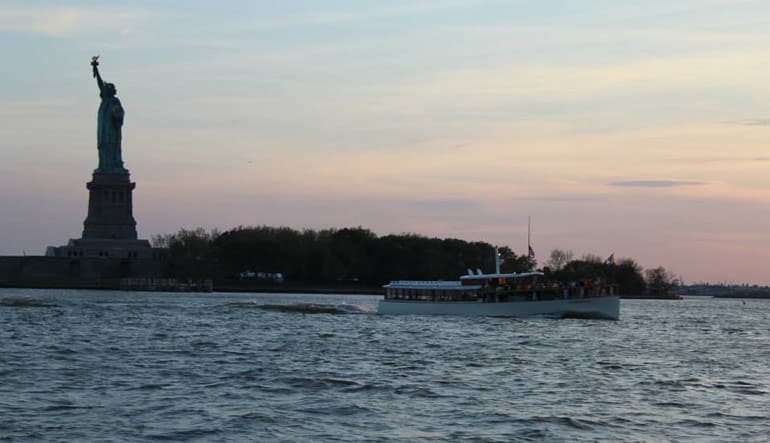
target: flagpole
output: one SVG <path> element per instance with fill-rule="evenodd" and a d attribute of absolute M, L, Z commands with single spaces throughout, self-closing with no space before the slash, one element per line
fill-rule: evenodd
<path fill-rule="evenodd" d="M 531 248 L 531 216 L 528 216 L 528 255 Z"/>

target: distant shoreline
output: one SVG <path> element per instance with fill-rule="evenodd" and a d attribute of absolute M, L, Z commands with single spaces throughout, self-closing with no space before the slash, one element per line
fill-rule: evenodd
<path fill-rule="evenodd" d="M 268 293 L 293 294 L 325 294 L 330 295 L 334 294 L 353 295 L 384 295 L 383 289 L 378 287 L 351 287 L 347 286 L 343 287 L 318 286 L 290 285 L 272 285 L 268 286 L 260 285 L 240 285 L 224 284 L 222 285 L 215 285 L 214 292 L 222 292 L 227 293 L 242 292 L 263 294 Z"/>
<path fill-rule="evenodd" d="M 622 295 L 621 293 L 620 298 L 625 299 L 633 300 L 640 299 L 663 300 L 682 300 L 683 298 L 682 296 L 677 294 L 657 295 L 647 295 L 643 294 L 627 295 Z"/>
<path fill-rule="evenodd" d="M 365 286 L 359 286 L 352 284 L 333 285 L 329 284 L 260 284 L 238 281 L 226 281 L 214 285 L 212 292 L 225 293 L 279 294 L 360 295 L 382 296 L 385 292 L 381 287 Z M 4 282 L 0 283 L 0 289 L 43 289 L 54 290 L 58 289 L 81 290 L 95 290 L 118 291 L 122 290 L 116 279 L 105 279 L 100 281 L 86 282 L 30 282 L 14 283 Z M 748 294 L 723 293 L 719 294 L 683 294 L 693 297 L 728 298 L 741 299 L 770 299 L 770 294 Z M 621 294 L 619 298 L 627 300 L 683 300 L 682 294 L 656 295 L 637 294 L 627 295 Z M 159 290 L 154 292 L 199 292 L 203 293 L 208 291 L 167 291 Z M 146 292 L 141 290 L 131 290 L 139 292 Z"/>
<path fill-rule="evenodd" d="M 227 282 L 219 285 L 215 285 L 212 292 L 225 293 L 283 294 L 307 294 L 332 295 L 336 294 L 349 295 L 369 295 L 376 296 L 385 294 L 383 289 L 378 287 L 337 286 L 317 285 L 293 285 L 289 284 L 259 285 Z M 26 282 L 22 284 L 14 284 L 4 283 L 0 284 L 0 289 L 38 289 L 55 290 L 59 289 L 78 290 L 94 290 L 117 291 L 126 290 L 120 288 L 113 280 L 89 283 L 34 283 Z M 160 291 L 151 291 L 152 292 L 199 292 L 204 293 L 208 291 Z M 140 290 L 132 290 L 139 292 L 148 292 Z"/>

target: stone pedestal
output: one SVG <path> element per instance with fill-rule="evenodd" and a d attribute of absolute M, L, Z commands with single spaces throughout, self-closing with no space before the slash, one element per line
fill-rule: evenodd
<path fill-rule="evenodd" d="M 131 182 L 129 174 L 110 174 L 94 173 L 91 182 L 86 184 L 89 191 L 89 198 L 88 215 L 84 222 L 84 227 L 82 239 L 98 239 L 137 240 L 136 223 L 132 213 L 132 192 L 135 187 L 135 183 Z"/>
<path fill-rule="evenodd" d="M 49 247 L 45 255 L 61 257 L 127 259 L 131 260 L 154 259 L 154 251 L 148 240 L 137 239 L 136 222 L 133 216 L 132 193 L 135 186 L 127 172 L 110 174 L 94 172 L 91 181 L 87 183 L 89 195 L 88 215 L 84 222 L 82 238 L 70 240 L 66 246 Z"/>
<path fill-rule="evenodd" d="M 155 254 L 148 240 L 114 239 L 70 239 L 66 246 L 59 247 L 57 253 L 53 254 L 57 256 L 119 258 L 124 259 L 153 259 Z"/>

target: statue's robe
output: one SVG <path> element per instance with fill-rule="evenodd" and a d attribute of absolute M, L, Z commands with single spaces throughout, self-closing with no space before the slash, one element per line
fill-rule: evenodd
<path fill-rule="evenodd" d="M 123 165 L 121 149 L 122 133 L 122 127 L 125 113 L 120 101 L 116 96 L 102 98 L 98 113 L 97 135 L 99 159 L 99 165 L 96 172 L 107 173 L 122 173 L 126 171 Z"/>

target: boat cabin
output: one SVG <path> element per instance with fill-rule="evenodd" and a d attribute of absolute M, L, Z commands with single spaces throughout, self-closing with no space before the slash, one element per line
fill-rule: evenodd
<path fill-rule="evenodd" d="M 564 299 L 611 296 L 615 293 L 615 286 L 606 284 L 601 280 L 574 282 L 566 284 L 556 281 L 546 281 L 541 277 L 545 274 L 536 271 L 521 273 L 495 273 L 487 274 L 470 272 L 466 275 L 461 276 L 458 281 L 393 281 L 383 286 L 385 290 L 385 300 L 406 301 L 447 302 L 470 301 L 496 302 L 515 301 Z"/>
<path fill-rule="evenodd" d="M 441 301 L 473 301 L 477 299 L 479 291 L 483 286 L 479 284 L 464 284 L 459 281 L 394 281 L 384 286 L 385 290 L 385 299 L 404 300 Z"/>

